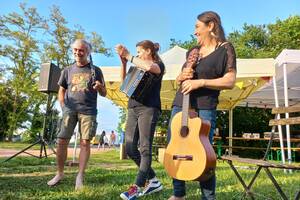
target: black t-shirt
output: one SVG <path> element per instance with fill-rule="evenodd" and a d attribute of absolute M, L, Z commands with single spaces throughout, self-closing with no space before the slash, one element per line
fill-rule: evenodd
<path fill-rule="evenodd" d="M 163 62 L 159 62 L 158 65 L 160 68 L 161 72 L 159 75 L 155 74 L 156 77 L 152 83 L 151 83 L 152 85 L 150 89 L 142 100 L 140 101 L 134 100 L 136 99 L 129 98 L 128 104 L 128 108 L 131 108 L 140 106 L 155 107 L 159 109 L 161 109 L 161 103 L 160 94 L 162 79 L 165 69 Z"/>
<path fill-rule="evenodd" d="M 68 67 L 64 69 L 61 73 L 60 80 L 59 78 L 58 85 L 59 85 L 67 90 L 65 96 L 64 102 L 67 109 L 73 110 L 83 114 L 90 115 L 97 115 L 97 108 L 96 110 L 97 103 L 97 91 L 92 88 L 92 76 L 90 64 L 88 64 L 82 67 L 78 67 L 75 63 L 74 65 Z M 104 81 L 103 75 L 101 69 L 95 66 L 95 79 L 103 83 Z"/>
<path fill-rule="evenodd" d="M 194 79 L 214 79 L 222 77 L 230 70 L 236 70 L 236 57 L 234 48 L 231 43 L 228 42 L 220 46 L 214 51 L 210 54 L 203 58 L 198 61 L 195 70 Z M 209 110 L 212 109 L 216 109 L 218 102 L 218 98 L 221 90 L 217 90 L 206 88 L 200 88 L 191 92 L 190 97 L 191 107 L 197 109 L 205 109 Z M 182 107 L 183 95 L 181 92 L 181 88 L 179 88 L 176 94 L 175 98 L 173 102 L 173 106 L 177 106 Z"/>

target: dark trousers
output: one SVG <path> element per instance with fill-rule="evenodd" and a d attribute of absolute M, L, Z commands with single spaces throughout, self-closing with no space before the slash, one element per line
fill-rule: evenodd
<path fill-rule="evenodd" d="M 214 174 L 211 178 L 206 181 L 203 181 L 199 182 L 199 183 L 201 190 L 202 196 L 202 200 L 215 200 L 216 177 Z M 212 144 L 214 131 L 216 124 L 216 110 L 198 110 L 198 115 L 203 119 L 210 121 L 211 125 L 209 136 L 210 141 Z M 178 197 L 182 197 L 186 195 L 185 185 L 185 181 L 174 179 L 173 180 L 173 188 L 174 196 Z M 169 125 L 168 132 L 168 136 L 167 140 L 170 141 L 171 136 L 170 127 L 172 119 L 176 113 L 180 112 L 182 110 L 181 107 L 174 106 L 172 109 L 171 115 L 171 119 Z"/>
<path fill-rule="evenodd" d="M 126 152 L 131 159 L 135 162 L 139 169 L 135 184 L 140 187 L 145 187 L 145 181 L 155 177 L 155 171 L 151 168 L 152 156 L 152 145 L 154 134 L 155 128 L 159 114 L 159 110 L 157 108 L 142 106 L 138 106 L 140 107 L 128 108 L 128 116 L 127 120 L 125 138 L 126 148 Z"/>

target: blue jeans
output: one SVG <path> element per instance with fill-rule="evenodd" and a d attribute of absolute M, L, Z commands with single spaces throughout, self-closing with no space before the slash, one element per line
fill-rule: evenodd
<path fill-rule="evenodd" d="M 199 182 L 199 183 L 201 190 L 202 196 L 201 200 L 214 200 L 215 198 L 216 181 L 216 177 L 214 174 L 209 180 L 203 181 Z M 214 131 L 216 124 L 216 110 L 198 110 L 198 115 L 202 118 L 211 122 L 211 127 L 209 135 L 209 139 L 212 144 Z M 185 187 L 185 181 L 174 179 L 173 180 L 173 188 L 174 196 L 178 197 L 182 197 L 185 196 L 186 192 Z M 172 109 L 171 114 L 171 119 L 169 124 L 167 140 L 169 142 L 171 137 L 170 128 L 171 122 L 174 115 L 182 110 L 181 107 L 174 106 Z"/>

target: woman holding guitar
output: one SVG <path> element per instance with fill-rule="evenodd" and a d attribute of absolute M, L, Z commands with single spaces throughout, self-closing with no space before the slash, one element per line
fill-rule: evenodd
<path fill-rule="evenodd" d="M 121 70 L 121 79 L 124 80 L 126 73 L 126 65 L 128 60 L 137 67 L 154 75 L 155 76 L 144 98 L 139 100 L 129 98 L 128 105 L 128 113 L 125 133 L 126 151 L 128 155 L 137 165 L 139 169 L 135 183 L 125 192 L 121 193 L 120 197 L 125 200 L 133 200 L 140 196 L 145 195 L 162 190 L 162 186 L 156 177 L 154 170 L 151 168 L 152 154 L 152 145 L 156 123 L 158 119 L 161 109 L 160 93 L 162 78 L 164 73 L 165 67 L 158 55 L 159 46 L 148 40 L 144 40 L 136 44 L 137 50 L 137 56 L 135 57 L 130 54 L 126 47 L 122 45 L 117 45 L 115 49 L 119 55 L 122 63 Z M 138 142 L 139 144 L 139 150 L 138 147 Z"/>
<path fill-rule="evenodd" d="M 177 83 L 181 86 L 177 92 L 173 104 L 171 115 L 170 125 L 174 125 L 172 121 L 174 115 L 182 110 L 183 100 L 184 95 L 190 94 L 190 104 L 191 108 L 195 109 L 201 118 L 210 122 L 211 126 L 209 133 L 209 139 L 212 143 L 216 120 L 216 110 L 218 102 L 218 97 L 221 89 L 231 89 L 235 86 L 236 72 L 236 58 L 234 48 L 230 43 L 226 41 L 220 18 L 218 14 L 212 11 L 208 11 L 198 15 L 196 22 L 194 35 L 195 35 L 199 46 L 192 48 L 187 54 L 187 60 L 183 67 L 182 71 L 176 79 Z M 213 174 L 208 180 L 200 181 L 200 186 L 202 195 L 202 199 L 215 199 L 216 178 L 213 172 Z M 173 195 L 168 200 L 183 200 L 186 193 L 185 190 L 185 181 L 173 179 Z M 172 133 L 169 126 L 168 136 L 172 143 Z"/>

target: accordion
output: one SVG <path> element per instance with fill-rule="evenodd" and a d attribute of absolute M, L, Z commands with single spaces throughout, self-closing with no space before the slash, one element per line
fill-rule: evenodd
<path fill-rule="evenodd" d="M 147 72 L 134 66 L 131 66 L 128 71 L 124 80 L 120 88 L 121 92 L 125 93 L 128 97 L 132 98 L 138 101 L 142 101 L 147 95 L 148 92 L 150 92 L 152 83 L 156 76 L 153 74 L 149 72 Z"/>

